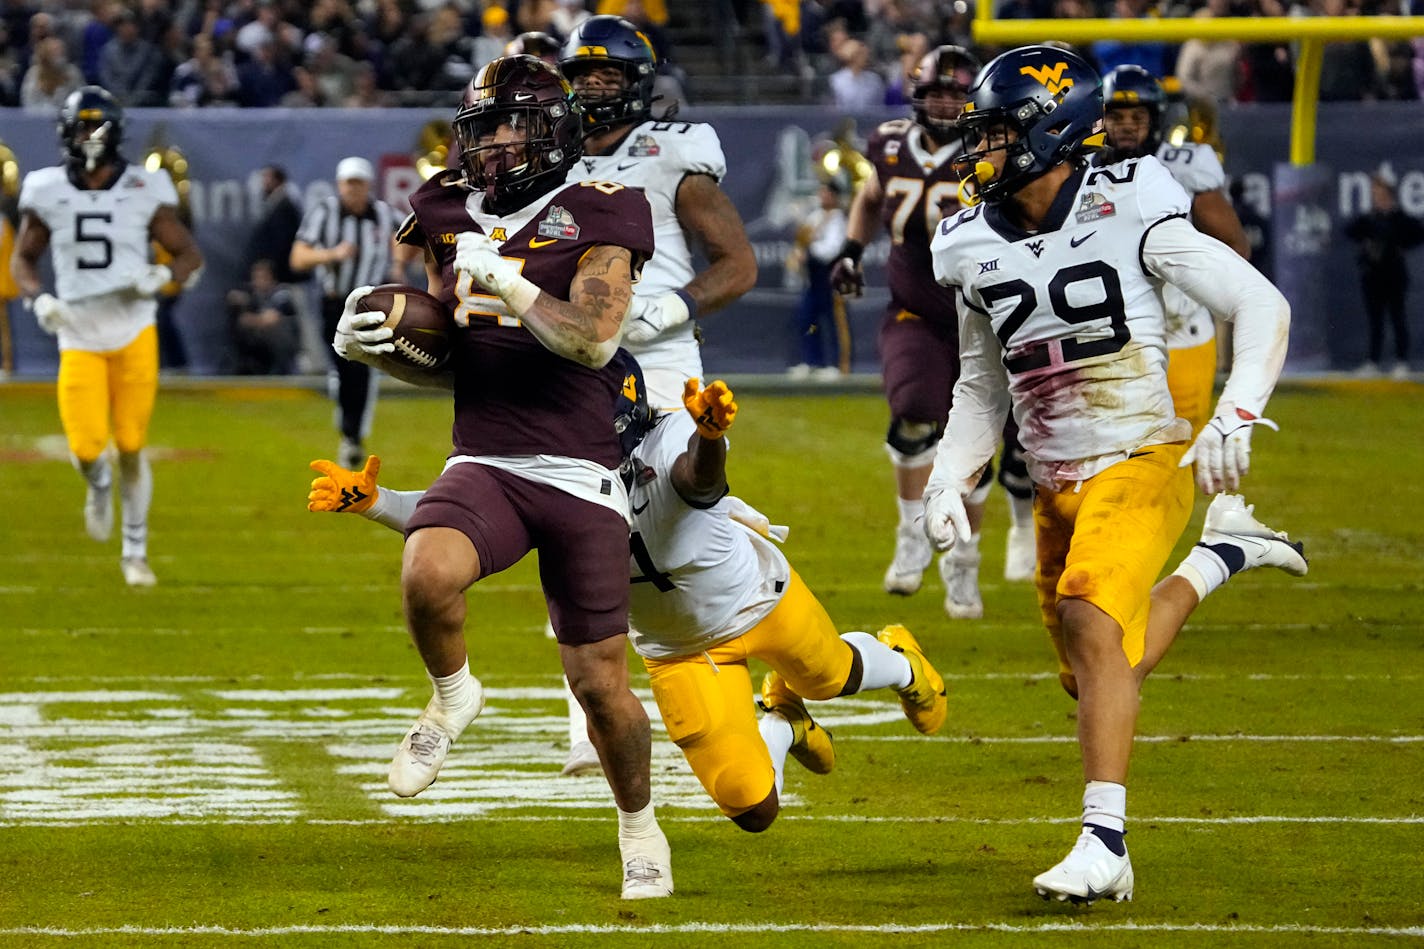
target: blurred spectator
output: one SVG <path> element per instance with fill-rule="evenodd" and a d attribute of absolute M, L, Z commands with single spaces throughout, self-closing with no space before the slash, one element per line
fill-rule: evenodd
<path fill-rule="evenodd" d="M 635 25 L 648 38 L 658 59 L 660 70 L 664 69 L 674 63 L 676 58 L 672 40 L 667 30 L 652 17 L 644 0 L 623 0 L 624 11 L 621 15 Z"/>
<path fill-rule="evenodd" d="M 1168 44 L 1157 42 L 1128 42 L 1117 40 L 1101 40 L 1091 44 L 1091 50 L 1100 72 L 1104 75 L 1121 65 L 1139 65 L 1155 76 L 1172 75 L 1175 57 L 1173 48 Z M 1150 0 L 1114 0 L 1112 17 L 1116 19 L 1133 19 L 1154 17 L 1158 15 L 1150 6 Z"/>
<path fill-rule="evenodd" d="M 340 104 L 347 108 L 379 108 L 388 106 L 386 94 L 379 88 L 377 71 L 370 62 L 358 63 L 353 92 Z"/>
<path fill-rule="evenodd" d="M 330 35 L 315 32 L 309 34 L 304 42 L 304 68 L 312 74 L 321 103 L 334 106 L 342 103 L 350 97 L 355 88 L 358 69 L 357 63 L 341 52 L 335 39 Z"/>
<path fill-rule="evenodd" d="M 910 78 L 929 49 L 928 39 L 924 33 L 902 34 L 899 38 L 898 66 L 893 77 L 887 85 L 884 100 L 885 105 L 900 106 L 909 104 L 911 100 L 913 82 Z"/>
<path fill-rule="evenodd" d="M 886 65 L 896 61 L 903 51 L 902 36 L 919 33 L 929 28 L 928 24 L 923 21 L 911 0 L 884 0 L 877 15 L 873 18 L 863 40 L 869 48 L 870 61 L 878 66 Z"/>
<path fill-rule="evenodd" d="M 277 281 L 284 284 L 293 284 L 310 279 L 310 272 L 295 272 L 290 266 L 289 259 L 292 245 L 302 218 L 302 211 L 293 193 L 284 168 L 278 165 L 267 165 L 260 172 L 260 186 L 263 205 L 261 214 L 247 241 L 243 261 L 244 269 L 248 269 L 258 260 L 270 260 Z"/>
<path fill-rule="evenodd" d="M 124 9 L 116 0 L 93 0 L 91 7 L 91 17 L 82 30 L 81 39 L 81 56 L 79 66 L 87 83 L 97 83 L 101 82 L 99 68 L 102 51 L 114 36 L 114 21 Z"/>
<path fill-rule="evenodd" d="M 585 20 L 592 15 L 582 0 L 557 0 L 556 4 L 551 16 L 551 23 L 555 37 L 567 37 Z"/>
<path fill-rule="evenodd" d="M 473 40 L 472 60 L 476 66 L 481 66 L 505 54 L 506 47 L 510 45 L 514 37 L 507 10 L 503 6 L 491 5 L 485 8 L 481 18 L 483 33 Z"/>
<path fill-rule="evenodd" d="M 821 185 L 818 194 L 819 207 L 805 221 L 798 230 L 793 251 L 786 263 L 788 272 L 804 271 L 805 285 L 796 314 L 795 329 L 800 361 L 787 371 L 792 378 L 836 379 L 849 369 L 849 328 L 842 301 L 832 290 L 830 271 L 846 237 L 846 213 L 843 206 L 849 187 L 843 177 L 833 177 Z"/>
<path fill-rule="evenodd" d="M 217 54 L 210 35 L 200 33 L 192 38 L 192 56 L 176 68 L 170 85 L 169 104 L 175 107 L 194 107 L 214 105 L 235 105 L 239 95 L 238 73 L 228 53 Z"/>
<path fill-rule="evenodd" d="M 1177 62 L 1177 75 L 1186 97 L 1208 99 L 1220 104 L 1231 100 L 1234 96 L 1237 73 L 1237 60 L 1240 53 L 1240 44 L 1234 41 L 1208 41 L 1193 38 L 1182 45 Z M 1198 18 L 1207 19 L 1231 16 L 1230 0 L 1207 0 L 1207 4 L 1194 15 Z"/>
<path fill-rule="evenodd" d="M 1371 209 L 1348 223 L 1344 229 L 1345 236 L 1359 244 L 1357 256 L 1362 292 L 1369 325 L 1369 359 L 1360 369 L 1361 374 L 1372 375 L 1379 371 L 1383 352 L 1384 323 L 1387 316 L 1392 326 L 1395 354 L 1394 377 L 1403 379 L 1409 375 L 1409 334 L 1405 300 L 1409 280 L 1404 251 L 1424 243 L 1424 224 L 1403 212 L 1398 206 L 1393 177 L 1380 171 L 1371 178 Z"/>
<path fill-rule="evenodd" d="M 274 43 L 267 41 L 255 47 L 251 58 L 238 67 L 239 90 L 238 95 L 239 104 L 245 107 L 270 107 L 278 105 L 286 94 L 295 88 L 295 81 L 290 72 L 278 66 L 275 60 Z"/>
<path fill-rule="evenodd" d="M 877 72 L 870 68 L 869 48 L 862 42 L 854 39 L 844 44 L 842 54 L 845 65 L 828 77 L 834 105 L 848 111 L 873 109 L 881 106 L 885 98 L 885 82 Z"/>
<path fill-rule="evenodd" d="M 312 71 L 299 65 L 290 72 L 293 87 L 279 99 L 278 106 L 285 108 L 316 108 L 327 104 Z"/>
<path fill-rule="evenodd" d="M 23 74 L 20 59 L 20 49 L 18 44 L 11 42 L 9 28 L 4 20 L 0 18 L 0 107 L 9 107 L 19 104 L 19 87 Z"/>
<path fill-rule="evenodd" d="M 1387 100 L 1413 100 L 1421 97 L 1415 81 L 1416 57 L 1414 43 L 1408 40 L 1387 41 L 1376 39 L 1368 43 L 1375 61 L 1379 84 L 1380 97 Z"/>
<path fill-rule="evenodd" d="M 300 332 L 291 290 L 276 281 L 271 260 L 257 260 L 251 265 L 249 282 L 246 287 L 230 291 L 227 297 L 231 351 L 230 373 L 240 375 L 291 374 L 300 346 Z"/>
<path fill-rule="evenodd" d="M 556 8 L 555 0 L 520 0 L 513 9 L 514 21 L 517 32 L 555 32 L 554 19 Z"/>
<path fill-rule="evenodd" d="M 788 73 L 799 70 L 801 59 L 800 51 L 802 46 L 800 0 L 763 0 L 763 15 L 768 67 Z"/>
<path fill-rule="evenodd" d="M 1289 45 L 1281 42 L 1264 42 L 1244 45 L 1238 58 L 1238 73 L 1236 87 L 1236 100 L 1242 102 L 1289 102 L 1293 99 L 1294 69 Z M 1276 17 L 1286 15 L 1286 10 L 1280 0 L 1255 0 L 1247 15 Z"/>
<path fill-rule="evenodd" d="M 628 0 L 597 0 L 594 12 L 600 15 L 604 14 L 621 16 L 627 19 L 632 19 L 629 13 L 630 5 Z M 645 5 L 646 11 L 650 19 L 659 26 L 665 26 L 668 21 L 668 13 L 666 0 L 646 0 Z"/>
<path fill-rule="evenodd" d="M 25 109 L 50 112 L 56 114 L 69 94 L 84 84 L 84 77 L 76 66 L 69 62 L 63 41 L 57 37 L 52 36 L 41 41 L 37 48 L 31 65 L 24 75 L 20 91 L 20 103 Z"/>
<path fill-rule="evenodd" d="M 1379 79 L 1368 42 L 1362 41 L 1337 41 L 1325 43 L 1320 68 L 1319 101 L 1351 101 L 1377 98 L 1379 93 Z M 1312 0 L 1311 9 L 1315 15 L 1334 17 L 1358 15 L 1359 9 L 1343 0 Z"/>
<path fill-rule="evenodd" d="M 132 11 L 124 10 L 115 18 L 113 38 L 104 46 L 99 58 L 99 83 L 125 106 L 152 106 L 166 104 L 169 66 L 160 50 L 141 35 L 138 18 Z"/>

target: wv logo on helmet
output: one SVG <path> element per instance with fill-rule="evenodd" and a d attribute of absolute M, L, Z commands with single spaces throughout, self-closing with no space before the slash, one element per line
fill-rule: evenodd
<path fill-rule="evenodd" d="M 1070 76 L 1065 78 L 1063 74 L 1068 65 L 1064 60 L 1052 66 L 1027 66 L 1021 67 L 1021 74 L 1030 76 L 1046 88 L 1050 94 L 1057 95 L 1060 91 L 1074 86 L 1074 79 Z"/>

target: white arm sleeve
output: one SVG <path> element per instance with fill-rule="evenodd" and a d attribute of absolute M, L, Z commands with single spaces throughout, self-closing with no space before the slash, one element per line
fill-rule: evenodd
<path fill-rule="evenodd" d="M 1156 223 L 1147 231 L 1142 248 L 1142 262 L 1147 271 L 1171 283 L 1218 316 L 1233 323 L 1233 361 L 1220 403 L 1230 403 L 1255 415 L 1261 415 L 1279 377 L 1286 356 L 1290 319 L 1290 306 L 1280 292 L 1255 269 L 1224 244 L 1196 230 L 1186 219 L 1173 217 Z"/>
<path fill-rule="evenodd" d="M 933 471 L 926 490 L 952 490 L 964 496 L 975 487 L 982 469 L 993 458 L 1010 406 L 1007 375 L 1002 364 L 1002 348 L 986 316 L 961 301 L 960 334 L 960 375 L 955 387 L 947 428 L 936 449 Z"/>
<path fill-rule="evenodd" d="M 424 494 L 424 490 L 408 491 L 399 491 L 381 487 L 372 506 L 363 512 L 363 516 L 395 531 L 403 533 L 408 520 L 413 513 L 417 503 Z"/>

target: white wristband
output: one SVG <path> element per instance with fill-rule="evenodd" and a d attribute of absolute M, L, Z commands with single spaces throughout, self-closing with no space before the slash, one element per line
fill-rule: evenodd
<path fill-rule="evenodd" d="M 514 315 L 521 318 L 533 307 L 541 291 L 539 287 L 523 276 L 517 276 L 512 281 L 506 292 L 501 295 L 505 303 Z"/>

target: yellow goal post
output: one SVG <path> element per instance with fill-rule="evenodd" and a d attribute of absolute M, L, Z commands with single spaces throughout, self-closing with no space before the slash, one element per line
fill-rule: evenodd
<path fill-rule="evenodd" d="M 972 27 L 975 43 L 1009 47 L 1054 40 L 1082 46 L 1100 40 L 1180 43 L 1188 40 L 1258 42 L 1300 42 L 1294 81 L 1289 161 L 1295 166 L 1314 164 L 1319 81 L 1325 42 L 1375 39 L 1408 39 L 1424 35 L 1424 16 L 1357 16 L 1349 17 L 1163 18 L 1117 19 L 1100 18 L 1058 19 L 998 19 L 993 16 L 993 0 L 980 0 Z"/>

